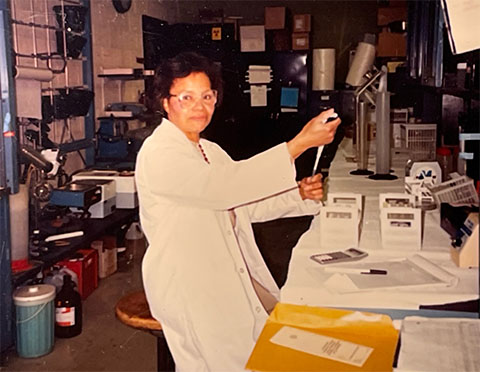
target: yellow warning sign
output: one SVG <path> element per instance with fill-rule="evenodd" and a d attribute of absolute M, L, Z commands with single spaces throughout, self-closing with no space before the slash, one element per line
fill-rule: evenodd
<path fill-rule="evenodd" d="M 220 40 L 222 39 L 221 28 L 222 27 L 212 27 L 212 40 Z"/>

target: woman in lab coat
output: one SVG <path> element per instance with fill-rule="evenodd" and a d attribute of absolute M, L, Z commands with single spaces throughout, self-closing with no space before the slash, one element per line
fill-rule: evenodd
<path fill-rule="evenodd" d="M 157 70 L 154 82 L 154 95 L 168 116 L 144 143 L 138 155 L 136 167 L 136 183 L 139 195 L 141 223 L 149 243 L 142 265 L 144 286 L 151 313 L 161 324 L 178 371 L 242 371 L 266 319 L 279 297 L 279 291 L 255 243 L 251 223 L 284 217 L 318 213 L 319 205 L 316 201 L 323 197 L 320 175 L 296 182 L 293 160 L 308 148 L 332 142 L 339 119 L 323 124 L 334 111 L 330 109 L 309 121 L 295 138 L 246 160 L 234 161 L 216 144 L 200 138 L 200 134 L 209 124 L 222 90 L 220 74 L 217 67 L 206 58 L 194 53 L 184 53 L 163 63 Z"/>

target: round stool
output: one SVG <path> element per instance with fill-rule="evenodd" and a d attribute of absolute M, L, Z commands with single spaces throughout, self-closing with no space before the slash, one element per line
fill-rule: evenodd
<path fill-rule="evenodd" d="M 161 325 L 158 321 L 153 318 L 150 312 L 144 291 L 139 291 L 124 296 L 116 304 L 115 310 L 117 318 L 123 323 L 136 329 L 147 331 L 157 337 L 157 371 L 175 371 L 175 365 L 164 336 Z"/>

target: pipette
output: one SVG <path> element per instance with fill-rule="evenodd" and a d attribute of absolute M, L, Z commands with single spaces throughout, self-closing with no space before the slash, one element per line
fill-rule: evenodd
<path fill-rule="evenodd" d="M 324 145 L 322 145 L 318 147 L 315 161 L 314 166 L 312 172 L 312 176 L 314 176 L 317 168 L 319 164 L 320 159 L 323 151 Z M 324 121 L 324 124 L 331 121 L 336 120 L 334 119 L 338 118 L 338 114 L 337 113 L 333 113 L 331 116 Z"/>

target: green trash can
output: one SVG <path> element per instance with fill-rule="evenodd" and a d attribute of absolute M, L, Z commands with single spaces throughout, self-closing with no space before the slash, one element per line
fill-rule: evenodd
<path fill-rule="evenodd" d="M 16 348 L 20 357 L 29 358 L 35 358 L 47 354 L 52 350 L 54 343 L 54 325 L 55 315 L 54 300 L 56 291 L 54 285 L 44 284 L 21 287 L 14 291 L 13 296 L 14 303 L 16 307 Z"/>

